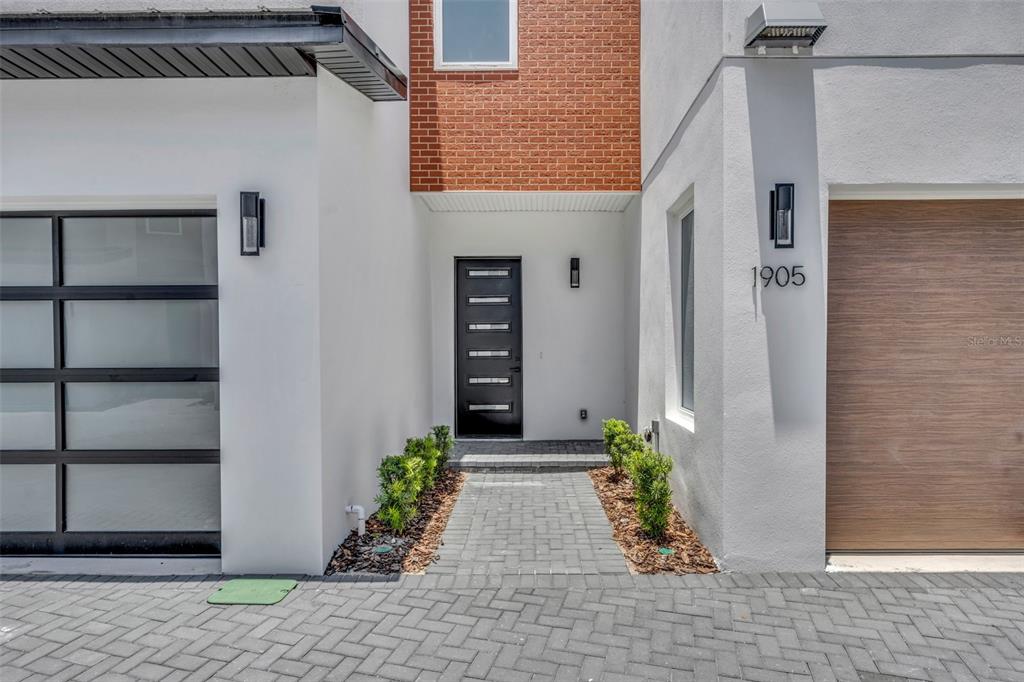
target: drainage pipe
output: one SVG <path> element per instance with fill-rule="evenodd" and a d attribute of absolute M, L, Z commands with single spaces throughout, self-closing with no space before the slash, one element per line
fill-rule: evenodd
<path fill-rule="evenodd" d="M 356 513 L 358 522 L 358 534 L 361 538 L 365 533 L 365 529 L 366 513 L 364 507 L 360 505 L 350 505 L 352 504 L 346 506 L 346 513 Z"/>

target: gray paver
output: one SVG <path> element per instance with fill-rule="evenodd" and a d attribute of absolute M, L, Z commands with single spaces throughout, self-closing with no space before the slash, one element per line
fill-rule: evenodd
<path fill-rule="evenodd" d="M 220 579 L 155 580 L 118 578 L 5 577 L 0 583 L 0 605 L 5 631 L 0 647 L 3 680 L 38 679 L 336 679 L 641 680 L 645 679 L 848 680 L 1021 680 L 1024 675 L 1024 574 L 961 575 L 804 574 L 677 576 L 639 576 L 563 575 L 564 586 L 538 586 L 534 575 L 482 575 L 475 586 L 424 585 L 424 577 L 407 577 L 391 582 L 305 580 L 279 606 L 215 607 L 204 604 Z M 59 629 L 81 635 L 59 648 L 39 635 Z M 988 624 L 998 610 L 1000 627 Z"/>
<path fill-rule="evenodd" d="M 547 472 L 543 473 L 470 473 L 444 533 L 438 561 L 427 569 L 427 574 L 490 575 L 528 575 L 629 573 L 624 558 L 612 536 L 609 524 L 588 476 L 585 472 Z"/>

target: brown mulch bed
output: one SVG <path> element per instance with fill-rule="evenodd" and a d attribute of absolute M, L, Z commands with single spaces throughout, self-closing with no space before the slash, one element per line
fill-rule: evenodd
<path fill-rule="evenodd" d="M 328 575 L 338 573 L 368 573 L 383 574 L 406 573 L 421 573 L 437 559 L 437 549 L 442 544 L 441 537 L 467 476 L 464 472 L 445 469 L 439 476 L 433 489 L 425 493 L 419 502 L 419 513 L 402 535 L 393 534 L 374 514 L 366 520 L 366 534 L 360 538 L 354 530 L 338 548 L 324 572 Z M 390 546 L 391 550 L 380 554 L 376 549 Z"/>
<path fill-rule="evenodd" d="M 704 574 L 718 571 L 712 555 L 683 520 L 677 510 L 673 509 L 665 536 L 660 540 L 652 540 L 642 531 L 635 509 L 633 482 L 624 474 L 617 479 L 611 466 L 589 470 L 590 477 L 613 530 L 613 535 L 625 557 L 631 572 L 642 574 Z M 659 553 L 660 548 L 671 548 L 675 553 L 666 555 Z"/>

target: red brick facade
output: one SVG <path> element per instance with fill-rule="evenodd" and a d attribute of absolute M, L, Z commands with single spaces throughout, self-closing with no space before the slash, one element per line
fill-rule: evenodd
<path fill-rule="evenodd" d="M 518 69 L 514 71 L 434 71 L 433 0 L 410 0 L 410 174 L 412 191 L 475 190 L 508 191 L 638 191 L 640 187 L 639 108 L 639 0 L 518 0 Z"/>

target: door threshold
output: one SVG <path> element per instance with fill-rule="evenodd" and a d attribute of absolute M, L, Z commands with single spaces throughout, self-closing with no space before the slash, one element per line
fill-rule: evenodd
<path fill-rule="evenodd" d="M 895 554 L 856 554 L 850 553 L 828 554 L 826 564 L 826 572 L 891 572 L 922 573 L 971 572 L 984 573 L 1024 573 L 1024 552 L 1017 553 L 917 553 Z"/>

